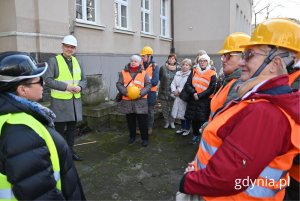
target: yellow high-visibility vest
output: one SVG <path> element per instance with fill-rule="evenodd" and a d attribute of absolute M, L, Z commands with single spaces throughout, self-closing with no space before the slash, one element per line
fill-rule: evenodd
<path fill-rule="evenodd" d="M 56 188 L 61 192 L 61 188 L 60 167 L 58 153 L 56 147 L 52 138 L 49 132 L 40 122 L 30 115 L 27 114 L 22 112 L 22 113 L 9 114 L 3 115 L 0 116 L 0 131 L 1 131 L 4 124 L 6 122 L 10 124 L 22 124 L 27 126 L 34 130 L 41 138 L 45 141 L 50 153 L 50 158 L 52 165 L 54 173 L 54 177 L 56 181 Z M 12 184 L 7 180 L 7 176 L 3 174 L 0 173 L 0 200 L 3 201 L 13 200 L 17 200 L 14 195 L 12 189 Z M 1 132 L 0 133 L 1 136 Z"/>
<path fill-rule="evenodd" d="M 59 75 L 55 80 L 63 82 L 73 86 L 78 86 L 78 84 L 81 79 L 81 69 L 79 64 L 76 58 L 72 56 L 72 63 L 73 71 L 73 75 L 72 75 L 66 62 L 62 55 L 57 55 L 56 57 L 58 65 L 59 73 Z M 79 92 L 74 94 L 68 91 L 61 91 L 53 89 L 51 89 L 51 96 L 52 98 L 61 99 L 66 99 L 64 100 L 72 99 L 74 95 L 75 98 L 79 98 L 81 97 L 81 93 Z"/>

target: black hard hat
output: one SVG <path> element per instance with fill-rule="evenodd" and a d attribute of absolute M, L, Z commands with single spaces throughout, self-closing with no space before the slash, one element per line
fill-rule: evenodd
<path fill-rule="evenodd" d="M 0 54 L 0 91 L 4 91 L 9 88 L 16 85 L 19 82 L 26 79 L 30 79 L 32 78 L 39 77 L 45 73 L 47 69 L 47 63 L 36 64 L 36 63 L 33 58 L 23 53 L 19 52 L 6 52 Z"/>
<path fill-rule="evenodd" d="M 2 53 L 4 54 L 0 54 L 0 82 L 17 82 L 22 80 L 27 79 L 38 77 L 39 77 L 44 74 L 47 69 L 47 63 L 45 63 L 37 64 L 30 56 L 23 54 L 19 53 L 21 54 L 16 53 L 12 54 Z"/>

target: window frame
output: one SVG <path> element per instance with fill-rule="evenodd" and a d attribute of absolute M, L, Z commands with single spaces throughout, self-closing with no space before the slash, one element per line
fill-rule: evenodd
<path fill-rule="evenodd" d="M 141 32 L 145 34 L 151 34 L 152 32 L 152 11 L 151 13 L 152 9 L 152 1 L 150 0 L 141 0 Z M 149 25 L 148 29 L 150 30 L 146 31 L 146 20 L 145 15 L 148 14 L 149 18 L 148 27 Z M 147 10 L 145 6 L 146 5 L 146 1 L 148 1 L 149 5 L 149 7 Z"/>
<path fill-rule="evenodd" d="M 129 30 L 129 2 L 130 4 L 129 0 L 114 0 L 114 13 L 116 8 L 116 3 L 118 4 L 117 11 L 117 13 L 115 13 L 115 19 L 114 25 L 117 29 L 128 30 Z M 126 17 L 125 21 L 126 23 L 126 27 L 122 26 L 122 6 L 125 6 L 126 8 Z M 117 16 L 117 20 L 116 18 Z"/>
<path fill-rule="evenodd" d="M 98 3 L 96 3 L 100 0 L 93 0 L 94 2 L 94 13 L 95 21 L 89 21 L 87 18 L 87 1 L 89 0 L 79 0 L 81 1 L 81 5 L 82 9 L 81 8 L 82 19 L 78 18 L 77 19 L 77 14 L 75 13 L 75 21 L 78 22 L 86 24 L 98 25 L 99 24 L 98 15 L 98 11 L 97 7 Z M 75 0 L 75 11 L 76 13 L 77 11 L 77 3 Z"/>
<path fill-rule="evenodd" d="M 170 38 L 170 1 L 168 0 L 161 0 L 160 3 L 160 36 L 168 38 Z M 166 23 L 164 24 L 163 25 L 163 20 Z M 163 29 L 166 32 L 164 33 L 163 34 Z M 165 15 L 163 15 L 163 10 L 164 12 Z M 164 3 L 164 8 L 163 5 L 163 1 Z M 165 27 L 162 26 L 165 25 Z"/>

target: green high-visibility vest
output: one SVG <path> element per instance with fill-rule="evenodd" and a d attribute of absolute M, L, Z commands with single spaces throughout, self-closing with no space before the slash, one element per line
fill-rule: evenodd
<path fill-rule="evenodd" d="M 38 121 L 33 117 L 23 112 L 19 113 L 2 115 L 0 117 L 0 136 L 1 134 L 2 127 L 6 121 L 7 123 L 12 124 L 22 124 L 27 126 L 34 130 L 46 143 L 47 146 L 50 153 L 50 157 L 54 173 L 54 177 L 56 181 L 56 188 L 61 191 L 61 190 L 60 167 L 58 155 L 56 147 L 52 138 L 48 130 Z M 13 200 L 17 200 L 14 195 L 12 189 L 12 184 L 7 180 L 7 176 L 3 174 L 0 173 L 0 200 L 3 201 Z"/>
<path fill-rule="evenodd" d="M 81 79 L 81 69 L 79 64 L 76 58 L 72 56 L 72 61 L 73 75 L 72 75 L 66 62 L 62 55 L 57 55 L 56 58 L 58 64 L 59 74 L 57 78 L 55 80 L 63 82 L 73 86 L 78 86 L 78 84 Z M 58 99 L 66 99 L 64 100 L 72 99 L 74 95 L 75 98 L 79 98 L 81 97 L 81 93 L 73 93 L 66 91 L 61 91 L 53 89 L 51 89 L 51 97 Z"/>

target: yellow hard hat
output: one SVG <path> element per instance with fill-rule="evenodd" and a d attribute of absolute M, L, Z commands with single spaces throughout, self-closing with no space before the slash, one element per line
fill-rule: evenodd
<path fill-rule="evenodd" d="M 128 92 L 128 97 L 133 100 L 138 98 L 140 94 L 140 89 L 136 86 L 130 86 L 127 88 Z"/>
<path fill-rule="evenodd" d="M 146 47 L 142 47 L 144 48 L 142 49 L 140 54 L 141 56 L 148 55 L 153 55 L 153 49 L 149 46 L 144 46 Z"/>
<path fill-rule="evenodd" d="M 224 54 L 230 52 L 240 52 L 244 51 L 244 48 L 241 48 L 240 45 L 243 44 L 244 44 L 250 41 L 250 36 L 244 33 L 240 32 L 237 32 L 233 33 L 228 36 L 227 37 L 224 42 L 223 49 L 222 49 L 217 53 L 222 54 Z"/>
<path fill-rule="evenodd" d="M 278 47 L 286 48 L 293 51 L 298 52 L 300 52 L 300 25 L 293 21 L 288 19 L 278 18 L 274 18 L 265 21 L 259 24 L 255 29 L 252 34 L 250 41 L 241 45 L 241 47 L 245 47 L 255 45 L 272 45 Z"/>

